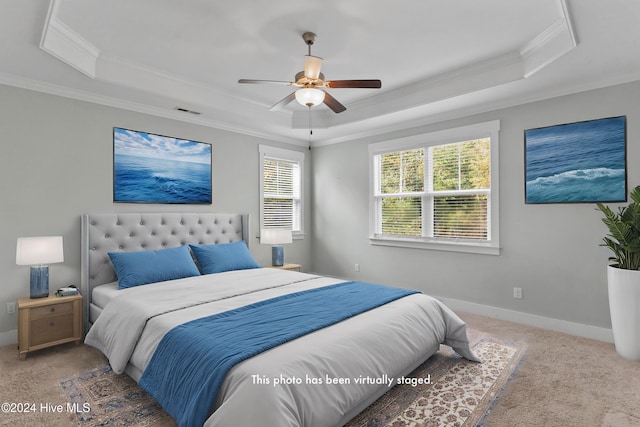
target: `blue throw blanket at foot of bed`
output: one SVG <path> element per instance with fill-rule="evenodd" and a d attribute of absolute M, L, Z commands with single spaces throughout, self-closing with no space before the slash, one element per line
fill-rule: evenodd
<path fill-rule="evenodd" d="M 208 417 L 211 406 L 229 370 L 238 363 L 281 344 L 403 297 L 418 292 L 410 290 L 360 282 L 347 282 L 285 295 L 185 323 L 170 330 L 162 339 L 138 383 L 160 403 L 165 410 L 174 417 L 180 426 L 202 426 Z M 262 319 L 258 324 L 254 319 Z"/>

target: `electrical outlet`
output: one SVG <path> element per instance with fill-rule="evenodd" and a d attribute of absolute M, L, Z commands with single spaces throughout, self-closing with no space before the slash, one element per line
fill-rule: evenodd
<path fill-rule="evenodd" d="M 16 302 L 7 302 L 7 314 L 11 315 L 16 313 Z"/>
<path fill-rule="evenodd" d="M 360 272 L 360 264 L 356 263 L 354 266 L 354 271 L 356 272 Z"/>
<path fill-rule="evenodd" d="M 513 298 L 517 299 L 521 299 L 523 298 L 522 289 L 523 288 L 515 287 L 513 289 Z"/>

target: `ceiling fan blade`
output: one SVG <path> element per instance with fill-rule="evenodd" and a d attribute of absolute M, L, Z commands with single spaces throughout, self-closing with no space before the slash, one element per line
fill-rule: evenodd
<path fill-rule="evenodd" d="M 293 92 L 287 96 L 274 105 L 268 110 L 272 111 L 276 111 L 281 110 L 287 105 L 294 100 L 295 100 L 295 92 Z"/>
<path fill-rule="evenodd" d="M 325 92 L 324 102 L 330 109 L 336 113 L 340 113 L 346 110 L 346 107 L 343 105 L 327 92 Z"/>
<path fill-rule="evenodd" d="M 285 81 L 265 80 L 244 79 L 240 79 L 237 83 L 246 84 L 271 84 L 282 85 L 286 85 L 290 86 L 294 84 L 295 83 Z"/>
<path fill-rule="evenodd" d="M 325 83 L 326 87 L 333 88 L 381 88 L 381 80 L 372 80 L 339 80 L 329 81 Z"/>
<path fill-rule="evenodd" d="M 309 55 L 305 55 L 304 76 L 310 79 L 317 79 L 319 78 L 322 62 L 322 58 Z"/>

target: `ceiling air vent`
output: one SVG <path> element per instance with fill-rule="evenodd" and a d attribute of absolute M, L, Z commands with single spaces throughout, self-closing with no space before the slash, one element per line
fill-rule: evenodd
<path fill-rule="evenodd" d="M 199 115 L 202 113 L 195 111 L 191 110 L 180 107 L 175 107 L 175 110 L 182 112 L 189 113 L 195 115 Z"/>

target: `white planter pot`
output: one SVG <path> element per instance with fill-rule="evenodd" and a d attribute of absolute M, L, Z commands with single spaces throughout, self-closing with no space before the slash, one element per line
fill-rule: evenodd
<path fill-rule="evenodd" d="M 640 361 L 640 270 L 627 270 L 609 266 L 608 269 L 608 290 L 610 310 L 615 346 L 617 352 L 626 359 Z"/>

